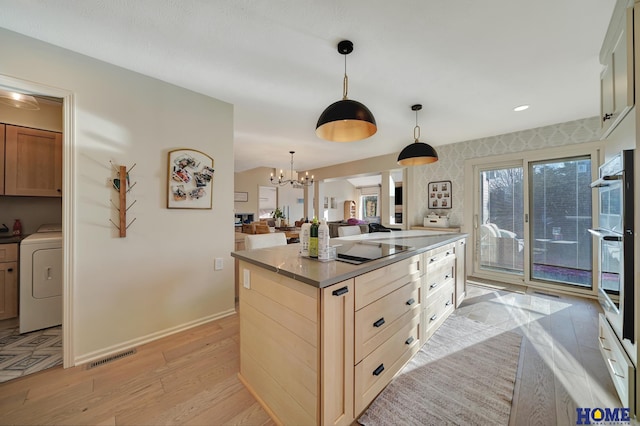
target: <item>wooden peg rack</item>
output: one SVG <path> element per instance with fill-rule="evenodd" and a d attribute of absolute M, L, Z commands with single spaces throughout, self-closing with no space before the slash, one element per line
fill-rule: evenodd
<path fill-rule="evenodd" d="M 123 238 L 126 237 L 126 231 L 136 219 L 136 217 L 127 224 L 127 211 L 135 204 L 137 200 L 135 200 L 129 205 L 127 205 L 127 193 L 134 187 L 137 182 L 129 185 L 129 178 L 128 173 L 137 165 L 135 164 L 127 171 L 126 166 L 119 166 L 117 167 L 111 163 L 117 174 L 118 184 L 116 184 L 116 180 L 112 180 L 112 185 L 114 189 L 118 191 L 119 197 L 119 202 L 117 206 L 112 200 L 111 202 L 118 212 L 119 220 L 117 224 L 110 219 L 109 220 L 119 231 L 119 237 Z"/>

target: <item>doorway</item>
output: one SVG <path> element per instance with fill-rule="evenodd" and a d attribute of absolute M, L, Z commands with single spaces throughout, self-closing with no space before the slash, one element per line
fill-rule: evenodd
<path fill-rule="evenodd" d="M 73 335 L 72 300 L 71 301 L 73 279 L 72 274 L 74 267 L 72 255 L 73 251 L 73 242 L 71 238 L 74 230 L 73 219 L 73 196 L 71 179 L 73 164 L 74 136 L 72 132 L 74 115 L 73 96 L 71 92 L 37 83 L 22 80 L 11 77 L 0 75 L 0 87 L 41 97 L 58 99 L 62 100 L 62 132 L 63 136 L 62 151 L 62 213 L 61 211 L 63 234 L 62 265 L 62 320 L 61 333 L 62 339 L 60 343 L 64 369 L 74 365 L 72 357 L 73 352 Z"/>

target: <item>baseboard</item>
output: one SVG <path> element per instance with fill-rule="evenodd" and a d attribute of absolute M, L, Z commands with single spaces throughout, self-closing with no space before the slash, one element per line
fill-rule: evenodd
<path fill-rule="evenodd" d="M 186 330 L 214 321 L 236 314 L 236 309 L 229 310 L 206 317 L 153 333 L 93 352 L 75 357 L 72 366 L 77 366 L 133 348 Z"/>

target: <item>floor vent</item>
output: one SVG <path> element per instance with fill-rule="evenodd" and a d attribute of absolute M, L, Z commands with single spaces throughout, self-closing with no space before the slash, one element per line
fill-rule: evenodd
<path fill-rule="evenodd" d="M 112 355 L 99 360 L 94 361 L 88 364 L 87 369 L 88 370 L 108 363 L 137 353 L 135 349 L 131 349 L 124 352 Z"/>
<path fill-rule="evenodd" d="M 538 291 L 534 291 L 535 294 L 544 295 L 542 296 L 547 296 L 555 298 L 560 298 L 560 296 L 553 294 L 551 294 L 543 292 Z"/>

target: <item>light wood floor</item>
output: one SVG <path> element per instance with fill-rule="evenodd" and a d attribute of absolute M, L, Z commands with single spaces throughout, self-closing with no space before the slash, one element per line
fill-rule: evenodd
<path fill-rule="evenodd" d="M 0 385 L 0 424 L 89 424 L 112 425 L 128 424 L 270 425 L 274 424 L 237 379 L 239 364 L 239 318 L 235 315 L 140 347 L 136 354 L 89 370 L 81 366 L 65 370 L 58 367 Z M 575 407 L 616 407 L 620 404 L 597 347 L 597 303 L 567 296 L 557 298 L 535 294 L 531 291 L 521 293 L 469 286 L 468 296 L 458 313 L 524 335 L 511 419 L 511 425 L 575 425 Z"/>

